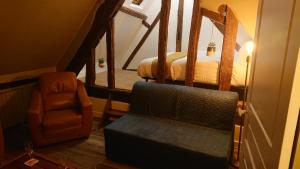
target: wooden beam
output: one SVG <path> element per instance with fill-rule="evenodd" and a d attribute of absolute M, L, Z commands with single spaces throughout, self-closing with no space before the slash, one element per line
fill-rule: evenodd
<path fill-rule="evenodd" d="M 110 89 L 106 87 L 96 85 L 92 86 L 87 85 L 85 86 L 87 91 L 87 92 L 90 97 L 101 98 L 106 99 L 110 98 L 113 100 L 129 103 L 130 103 L 131 97 L 131 92 L 130 90 L 120 89 Z"/>
<path fill-rule="evenodd" d="M 236 18 L 231 10 L 227 5 L 225 9 L 226 15 L 226 20 L 224 32 L 223 45 L 222 51 L 221 60 L 219 71 L 219 89 L 222 90 L 230 90 L 231 86 L 231 81 L 233 65 L 234 57 L 234 52 L 236 44 L 236 39 L 238 27 L 238 22 Z"/>
<path fill-rule="evenodd" d="M 143 20 L 147 20 L 148 16 L 140 12 L 134 10 L 130 8 L 123 6 L 120 8 L 120 11 L 127 14 L 140 19 Z"/>
<path fill-rule="evenodd" d="M 149 28 L 140 41 L 136 47 L 130 55 L 125 63 L 122 68 L 123 70 L 127 69 L 127 68 L 135 56 L 143 45 L 145 41 L 146 41 L 148 37 L 151 33 L 152 31 L 155 27 L 158 22 L 159 22 L 160 18 L 160 12 L 159 12 Z"/>
<path fill-rule="evenodd" d="M 185 85 L 189 86 L 193 86 L 194 75 L 195 69 L 195 65 L 197 57 L 198 47 L 199 38 L 201 25 L 202 23 L 202 12 L 200 4 L 201 4 L 201 0 L 195 0 L 194 2 L 192 19 L 191 24 L 189 40 L 189 44 L 188 49 L 187 59 L 185 79 Z"/>
<path fill-rule="evenodd" d="M 225 18 L 224 13 L 225 15 L 224 10 L 222 13 L 218 13 L 213 11 L 207 10 L 209 9 L 202 8 L 203 16 L 208 17 L 222 34 L 224 35 L 225 25 Z M 240 46 L 237 42 L 236 44 L 236 48 L 234 48 L 238 51 L 239 51 L 241 47 Z M 222 10 L 222 7 L 219 9 Z"/>
<path fill-rule="evenodd" d="M 113 19 L 108 23 L 107 27 L 106 36 L 107 56 L 107 64 L 108 68 L 107 77 L 108 87 L 111 89 L 115 88 L 115 62 L 114 64 L 115 56 L 115 51 L 114 32 L 115 30 L 114 25 L 114 21 Z"/>
<path fill-rule="evenodd" d="M 219 24 L 221 23 L 214 22 L 214 20 L 211 20 L 213 23 L 222 34 L 224 35 L 225 25 Z M 241 47 L 236 41 L 236 45 L 235 50 L 239 51 Z"/>
<path fill-rule="evenodd" d="M 142 19 L 142 24 L 149 29 L 151 26 L 147 21 L 143 20 Z"/>
<path fill-rule="evenodd" d="M 176 52 L 181 52 L 182 48 L 182 36 L 183 24 L 184 8 L 184 0 L 179 0 L 178 11 L 177 26 L 176 43 Z"/>
<path fill-rule="evenodd" d="M 96 51 L 95 47 L 93 48 L 91 48 L 89 55 L 87 58 L 86 67 L 86 73 L 85 82 L 89 85 L 94 85 L 95 83 L 96 76 L 95 65 L 95 49 Z"/>
<path fill-rule="evenodd" d="M 168 31 L 169 19 L 171 4 L 171 0 L 162 0 L 161 11 L 160 21 L 159 32 L 158 52 L 158 57 L 157 76 L 157 82 L 160 83 L 164 83 L 166 74 L 165 72 L 166 66 L 166 60 L 168 41 Z"/>
<path fill-rule="evenodd" d="M 91 49 L 97 41 L 102 38 L 106 31 L 106 26 L 108 22 L 112 19 L 119 10 L 124 2 L 124 0 L 115 0 L 113 1 L 105 1 L 97 10 L 95 16 L 95 18 L 90 30 L 87 35 L 82 44 L 73 58 L 66 69 L 68 71 L 72 71 L 78 74 L 81 70 L 85 64 L 87 60 L 87 56 Z"/>
<path fill-rule="evenodd" d="M 214 21 L 224 25 L 225 23 L 225 16 L 219 13 L 212 11 L 209 10 L 204 8 L 201 8 L 201 9 L 203 16 L 207 17 L 212 20 L 214 20 Z"/>

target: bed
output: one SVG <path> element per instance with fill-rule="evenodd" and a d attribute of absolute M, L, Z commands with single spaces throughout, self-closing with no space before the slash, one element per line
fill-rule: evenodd
<path fill-rule="evenodd" d="M 194 79 L 194 83 L 199 83 L 211 85 L 218 85 L 220 60 L 221 56 L 221 52 L 216 52 L 215 56 L 211 57 L 212 56 L 206 56 L 206 51 L 198 51 L 195 69 Z M 171 81 L 185 81 L 185 76 L 186 64 L 187 58 L 185 53 L 180 52 L 180 54 L 182 57 L 176 59 L 171 61 L 172 62 L 167 62 L 167 79 Z M 231 85 L 237 87 L 242 87 L 245 85 L 246 65 L 245 56 L 244 58 L 240 51 L 239 53 L 235 53 L 233 68 L 231 81 Z M 156 79 L 156 74 L 152 70 L 157 68 L 153 63 L 158 57 L 150 57 L 152 58 L 147 58 L 141 61 L 138 67 L 138 75 L 145 79 Z M 168 58 L 174 54 L 179 52 L 170 52 L 167 58 Z"/>

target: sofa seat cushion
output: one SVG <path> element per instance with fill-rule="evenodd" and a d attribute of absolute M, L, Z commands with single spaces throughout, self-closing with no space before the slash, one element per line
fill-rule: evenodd
<path fill-rule="evenodd" d="M 66 110 L 54 111 L 50 111 L 45 113 L 43 117 L 43 128 L 45 132 L 55 131 L 59 131 L 59 130 L 77 127 L 81 127 L 82 121 L 82 117 L 80 113 L 80 112 L 74 109 L 64 109 Z"/>
<path fill-rule="evenodd" d="M 104 131 L 106 148 L 106 155 L 113 160 L 134 163 L 144 168 L 151 166 L 157 168 L 171 167 L 176 168 L 186 167 L 191 168 L 199 168 L 199 166 L 208 165 L 212 168 L 228 168 L 228 161 L 231 155 L 232 135 L 231 131 L 227 131 L 210 128 L 169 119 L 165 119 L 156 117 L 151 117 L 143 115 L 128 114 L 111 124 L 105 127 Z M 152 160 L 144 160 L 145 158 L 150 159 Z"/>

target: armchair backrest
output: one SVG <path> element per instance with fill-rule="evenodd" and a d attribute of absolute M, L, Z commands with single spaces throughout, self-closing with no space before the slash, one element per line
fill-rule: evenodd
<path fill-rule="evenodd" d="M 174 85 L 138 82 L 134 85 L 132 93 L 133 95 L 130 107 L 130 113 L 141 114 L 153 116 L 169 118 L 177 120 L 196 124 L 218 129 L 227 130 L 232 130 L 234 122 L 234 114 L 236 110 L 238 98 L 238 94 L 233 92 L 205 89 Z"/>
<path fill-rule="evenodd" d="M 72 72 L 51 72 L 53 73 L 48 73 L 42 74 L 39 78 L 39 87 L 42 97 L 43 103 L 43 107 L 45 112 L 50 111 L 62 109 L 74 108 L 78 106 L 77 87 L 77 83 L 76 74 Z"/>

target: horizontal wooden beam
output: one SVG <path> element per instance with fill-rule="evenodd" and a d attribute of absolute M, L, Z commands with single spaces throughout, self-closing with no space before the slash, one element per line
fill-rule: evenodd
<path fill-rule="evenodd" d="M 147 20 L 148 16 L 140 12 L 134 10 L 130 8 L 123 6 L 120 8 L 120 11 L 127 14 L 140 19 L 143 20 Z"/>
<path fill-rule="evenodd" d="M 92 86 L 87 85 L 85 86 L 87 91 L 87 92 L 90 97 L 100 98 L 104 99 L 108 99 L 110 96 L 112 100 L 119 101 L 123 102 L 130 103 L 131 99 L 131 92 L 130 90 L 120 89 L 110 89 L 106 87 L 96 85 Z"/>

